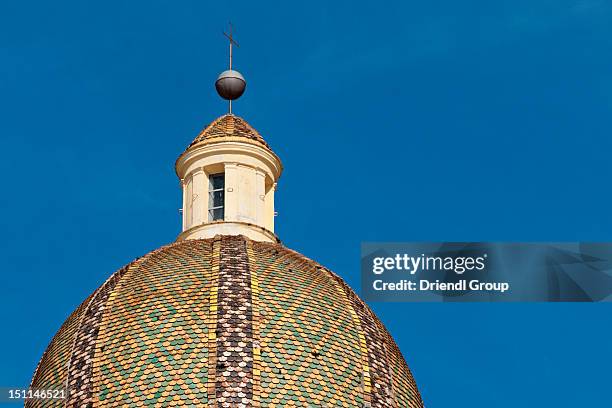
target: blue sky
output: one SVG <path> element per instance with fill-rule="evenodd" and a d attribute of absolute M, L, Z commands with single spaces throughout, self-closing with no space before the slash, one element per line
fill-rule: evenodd
<path fill-rule="evenodd" d="M 173 240 L 179 232 L 180 190 L 173 170 L 174 160 L 203 127 L 227 109 L 214 91 L 213 80 L 226 67 L 227 45 L 220 33 L 232 19 L 240 45 L 234 64 L 248 79 L 247 93 L 235 105 L 235 112 L 258 128 L 286 165 L 277 194 L 277 231 L 285 245 L 323 263 L 358 288 L 360 241 L 581 240 L 612 241 L 611 181 L 612 177 L 612 5 L 608 1 L 584 0 L 441 1 L 400 2 L 213 2 L 195 1 L 65 2 L 5 1 L 0 6 L 0 174 L 2 185 L 0 314 L 4 327 L 0 342 L 0 386 L 25 386 L 50 338 L 70 312 L 112 272 L 134 258 Z M 395 337 L 415 375 L 427 407 L 605 407 L 612 399 L 608 378 L 612 356 L 610 304 L 375 304 L 371 305 Z"/>

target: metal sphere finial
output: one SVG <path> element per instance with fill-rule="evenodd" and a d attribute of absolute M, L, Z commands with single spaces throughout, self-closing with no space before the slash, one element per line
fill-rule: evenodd
<path fill-rule="evenodd" d="M 229 69 L 220 74 L 215 83 L 215 86 L 218 93 L 222 98 L 230 101 L 238 99 L 244 92 L 246 87 L 246 82 L 243 76 L 238 71 Z"/>

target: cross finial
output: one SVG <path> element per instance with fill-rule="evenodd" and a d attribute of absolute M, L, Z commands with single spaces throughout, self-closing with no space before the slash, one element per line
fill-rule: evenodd
<path fill-rule="evenodd" d="M 223 34 L 228 38 L 229 42 L 229 69 L 232 70 L 232 46 L 235 45 L 239 48 L 239 45 L 235 40 L 233 37 L 233 26 L 231 22 L 229 22 L 229 34 L 227 34 L 224 30 Z"/>

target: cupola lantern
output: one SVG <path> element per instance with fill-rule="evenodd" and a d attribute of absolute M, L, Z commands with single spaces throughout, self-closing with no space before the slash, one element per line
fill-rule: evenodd
<path fill-rule="evenodd" d="M 215 85 L 220 96 L 229 101 L 229 113 L 218 118 L 205 128 L 178 159 L 175 167 L 183 190 L 182 231 L 177 240 L 211 238 L 218 234 L 225 235 L 243 235 L 257 241 L 277 242 L 278 239 L 274 233 L 274 193 L 278 179 L 282 171 L 281 161 L 258 132 L 243 119 L 233 114 L 231 110 L 231 102 L 241 96 L 245 89 L 246 82 L 240 73 L 232 69 L 232 45 L 237 45 L 230 26 L 228 37 L 230 46 L 230 57 L 229 70 L 224 71 L 217 79 Z"/>

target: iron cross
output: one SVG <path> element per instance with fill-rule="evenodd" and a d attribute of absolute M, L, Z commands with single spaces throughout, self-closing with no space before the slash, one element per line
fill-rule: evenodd
<path fill-rule="evenodd" d="M 233 26 L 231 22 L 229 22 L 229 34 L 227 34 L 224 30 L 223 34 L 229 39 L 229 68 L 231 71 L 232 67 L 232 46 L 235 45 L 239 48 L 239 45 L 235 40 L 233 37 Z"/>

